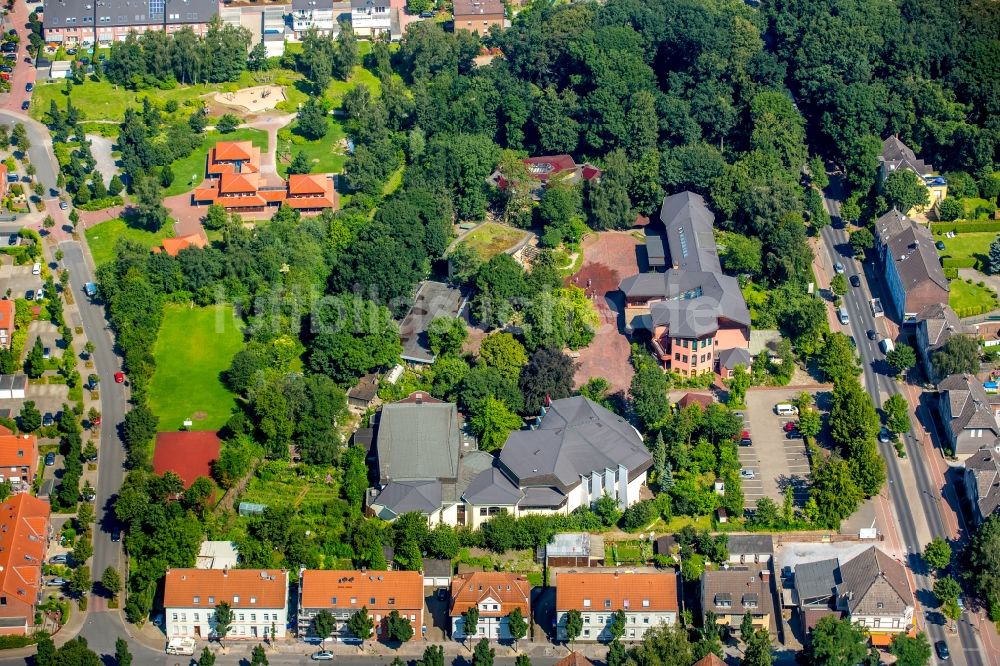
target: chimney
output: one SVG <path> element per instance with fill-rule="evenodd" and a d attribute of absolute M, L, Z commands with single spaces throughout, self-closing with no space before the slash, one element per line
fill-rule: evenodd
<path fill-rule="evenodd" d="M 769 583 L 770 575 L 770 571 L 768 570 L 762 570 L 760 573 L 760 577 L 762 582 L 766 584 Z"/>

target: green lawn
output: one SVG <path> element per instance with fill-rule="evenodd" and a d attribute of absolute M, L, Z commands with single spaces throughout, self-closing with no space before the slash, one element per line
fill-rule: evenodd
<path fill-rule="evenodd" d="M 996 293 L 988 287 L 981 287 L 976 283 L 959 279 L 950 281 L 950 290 L 949 303 L 953 310 L 961 317 L 972 316 L 998 308 L 998 298 Z"/>
<path fill-rule="evenodd" d="M 263 153 L 267 150 L 267 135 L 266 131 L 249 128 L 240 128 L 228 134 L 224 134 L 214 131 L 209 131 L 205 133 L 201 146 L 186 157 L 175 161 L 170 165 L 175 178 L 170 187 L 165 189 L 163 195 L 168 196 L 180 194 L 191 190 L 202 182 L 206 173 L 206 161 L 209 150 L 217 141 L 243 141 L 250 140 L 256 146 L 260 147 Z"/>
<path fill-rule="evenodd" d="M 243 336 L 230 304 L 202 308 L 169 303 L 166 307 L 154 352 L 156 368 L 149 387 L 149 404 L 159 419 L 159 430 L 164 431 L 175 431 L 181 428 L 185 419 L 194 419 L 193 430 L 215 430 L 221 428 L 228 420 L 235 405 L 235 398 L 222 383 L 219 375 L 229 367 L 233 356 L 243 347 Z"/>
<path fill-rule="evenodd" d="M 281 158 L 286 155 L 290 161 L 300 152 L 304 152 L 310 161 L 312 173 L 342 173 L 346 159 L 346 154 L 337 151 L 339 141 L 346 136 L 341 123 L 331 118 L 329 122 L 330 127 L 326 135 L 321 139 L 313 141 L 308 140 L 293 131 L 294 123 L 290 126 L 281 129 L 278 133 L 278 144 L 277 153 L 278 159 L 277 170 L 282 177 L 286 176 L 289 163 Z"/>
<path fill-rule="evenodd" d="M 101 223 L 86 230 L 85 234 L 95 263 L 99 266 L 113 259 L 115 244 L 119 238 L 127 238 L 143 244 L 150 248 L 160 245 L 162 239 L 173 235 L 173 221 L 169 220 L 159 232 L 155 233 L 131 227 L 121 218 L 116 218 Z"/>
<path fill-rule="evenodd" d="M 976 267 L 981 271 L 988 263 L 989 246 L 997 236 L 997 232 L 963 232 L 957 234 L 952 238 L 948 238 L 944 235 L 936 235 L 934 240 L 943 242 L 945 246 L 944 250 L 939 251 L 942 257 L 956 259 L 972 259 L 976 261 Z"/>
<path fill-rule="evenodd" d="M 488 260 L 495 255 L 508 249 L 522 240 L 528 232 L 504 225 L 490 222 L 481 225 L 469 233 L 462 242 L 478 253 L 484 260 Z"/>

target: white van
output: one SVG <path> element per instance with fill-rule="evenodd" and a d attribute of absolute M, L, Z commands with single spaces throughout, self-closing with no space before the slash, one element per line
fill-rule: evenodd
<path fill-rule="evenodd" d="M 34 276 L 40 275 L 41 271 L 41 264 L 36 262 L 33 266 L 32 269 L 32 275 L 36 275 Z"/>
<path fill-rule="evenodd" d="M 850 319 L 848 314 L 845 308 L 839 307 L 837 311 L 839 321 L 842 325 L 846 325 L 850 323 Z"/>
<path fill-rule="evenodd" d="M 892 340 L 888 338 L 883 338 L 879 343 L 879 347 L 883 353 L 883 354 L 887 354 L 895 349 L 894 344 Z"/>
<path fill-rule="evenodd" d="M 785 417 L 793 416 L 797 415 L 799 411 L 797 407 L 791 404 L 787 403 L 780 403 L 775 406 L 775 411 L 777 415 Z"/>
<path fill-rule="evenodd" d="M 184 655 L 188 656 L 193 655 L 196 647 L 196 643 L 193 639 L 185 637 L 174 637 L 168 643 L 166 649 L 166 654 L 175 655 Z"/>

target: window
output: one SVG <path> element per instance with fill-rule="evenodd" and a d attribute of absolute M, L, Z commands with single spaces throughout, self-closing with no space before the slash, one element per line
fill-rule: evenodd
<path fill-rule="evenodd" d="M 242 622 L 245 620 L 245 617 L 243 613 L 239 614 L 238 619 L 241 623 Z"/>
<path fill-rule="evenodd" d="M 251 614 L 251 621 L 256 621 L 256 614 Z"/>
<path fill-rule="evenodd" d="M 687 355 L 683 355 L 682 357 L 682 361 L 685 363 L 689 362 L 688 361 L 688 357 Z"/>
<path fill-rule="evenodd" d="M 591 622 L 591 616 L 584 616 L 583 620 L 585 624 L 590 624 Z"/>
<path fill-rule="evenodd" d="M 234 595 L 233 600 L 233 604 L 235 604 L 239 603 L 240 598 L 238 595 Z"/>
<path fill-rule="evenodd" d="M 583 634 L 585 637 L 589 637 L 591 632 L 590 633 L 590 629 L 584 629 Z"/>
<path fill-rule="evenodd" d="M 186 623 L 187 619 L 186 613 L 182 613 L 181 616 L 181 621 Z"/>
<path fill-rule="evenodd" d="M 195 622 L 199 622 L 200 620 L 200 614 L 198 613 L 194 613 L 194 620 Z"/>
<path fill-rule="evenodd" d="M 194 596 L 193 599 L 193 603 L 195 604 L 199 604 L 200 602 L 200 597 L 198 596 Z"/>
<path fill-rule="evenodd" d="M 250 602 L 251 604 L 255 604 L 256 602 L 256 597 L 251 596 L 250 598 Z"/>
<path fill-rule="evenodd" d="M 680 353 L 675 353 L 675 361 L 680 361 L 681 356 Z"/>
<path fill-rule="evenodd" d="M 369 603 L 373 606 L 375 605 L 376 601 L 375 597 L 370 597 L 370 601 Z"/>
<path fill-rule="evenodd" d="M 356 605 L 357 601 L 356 597 L 351 597 L 350 601 L 351 605 Z"/>
<path fill-rule="evenodd" d="M 649 624 L 650 622 L 650 618 L 647 616 L 643 618 L 644 625 L 645 624 Z"/>
<path fill-rule="evenodd" d="M 883 609 L 884 607 L 884 603 L 882 602 L 877 602 L 877 604 L 876 604 L 878 609 Z"/>
<path fill-rule="evenodd" d="M 634 638 L 636 635 L 635 630 L 633 629 L 631 630 L 629 630 L 629 636 L 630 638 Z"/>
<path fill-rule="evenodd" d="M 208 599 L 208 603 L 214 605 L 215 603 L 215 597 L 213 596 L 209 596 Z"/>
<path fill-rule="evenodd" d="M 642 601 L 642 605 L 644 608 L 648 608 L 650 606 L 650 602 L 649 599 L 643 599 Z"/>
<path fill-rule="evenodd" d="M 585 598 L 583 601 L 583 605 L 586 609 L 587 608 L 591 607 L 591 600 Z"/>
<path fill-rule="evenodd" d="M 628 609 L 630 606 L 630 604 L 629 599 L 624 599 L 623 601 L 623 605 L 624 609 Z"/>
<path fill-rule="evenodd" d="M 611 600 L 609 599 L 605 599 L 604 605 L 605 609 L 610 609 L 611 607 Z"/>
<path fill-rule="evenodd" d="M 682 345 L 685 349 L 689 348 L 689 340 L 685 339 L 684 338 Z"/>
<path fill-rule="evenodd" d="M 395 605 L 395 598 L 393 597 L 389 597 L 388 600 L 388 604 L 391 605 Z"/>
<path fill-rule="evenodd" d="M 178 615 L 177 613 L 173 613 L 172 615 L 172 619 L 175 623 L 178 619 Z"/>
<path fill-rule="evenodd" d="M 331 605 L 336 606 L 337 604 L 337 597 L 332 597 L 331 600 Z"/>

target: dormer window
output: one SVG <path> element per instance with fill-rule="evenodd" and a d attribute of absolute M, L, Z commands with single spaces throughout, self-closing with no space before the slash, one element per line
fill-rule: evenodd
<path fill-rule="evenodd" d="M 236 594 L 233 598 L 233 603 L 235 604 L 239 603 L 240 599 L 241 598 L 237 595 Z"/>
<path fill-rule="evenodd" d="M 610 609 L 611 607 L 611 601 L 610 599 L 606 599 L 604 603 L 605 610 L 606 609 Z"/>
<path fill-rule="evenodd" d="M 252 597 L 254 596 L 250 597 L 250 602 L 251 604 L 255 604 L 256 602 L 256 597 Z"/>
<path fill-rule="evenodd" d="M 584 608 L 590 608 L 591 606 L 591 600 L 589 599 L 585 599 L 584 598 L 583 603 Z"/>
<path fill-rule="evenodd" d="M 200 596 L 194 596 L 193 599 L 193 603 L 195 604 L 199 604 L 200 602 Z"/>

